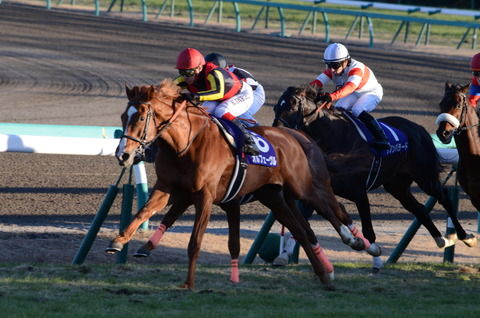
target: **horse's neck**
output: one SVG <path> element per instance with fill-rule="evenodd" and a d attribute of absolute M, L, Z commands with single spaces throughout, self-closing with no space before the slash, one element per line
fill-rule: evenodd
<path fill-rule="evenodd" d="M 467 110 L 465 125 L 466 130 L 461 133 L 454 138 L 456 142 L 460 157 L 472 157 L 470 156 L 480 157 L 480 149 L 479 122 L 479 118 L 474 108 L 470 107 Z"/>
<path fill-rule="evenodd" d="M 185 154 L 194 152 L 198 150 L 198 140 L 203 138 L 204 134 L 215 128 L 207 114 L 195 109 L 191 109 L 184 112 L 174 121 L 173 121 L 171 126 L 162 133 L 161 137 L 177 154 L 181 156 Z"/>
<path fill-rule="evenodd" d="M 306 126 L 307 131 L 311 137 L 315 140 L 322 150 L 328 153 L 337 152 L 344 152 L 342 153 L 350 152 L 353 143 L 354 145 L 356 136 L 355 128 L 351 125 L 342 117 L 336 114 L 330 114 L 325 111 L 319 111 L 315 116 L 315 120 L 312 120 L 309 125 Z"/>

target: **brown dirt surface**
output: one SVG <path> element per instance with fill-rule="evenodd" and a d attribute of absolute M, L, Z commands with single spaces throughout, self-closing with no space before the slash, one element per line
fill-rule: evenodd
<path fill-rule="evenodd" d="M 323 68 L 321 56 L 326 44 L 317 39 L 305 38 L 286 38 L 201 26 L 193 28 L 180 23 L 164 22 L 142 22 L 115 16 L 96 17 L 89 12 L 64 11 L 3 1 L 0 5 L 0 117 L 2 122 L 72 125 L 116 126 L 120 123 L 119 116 L 125 106 L 124 85 L 156 84 L 163 78 L 175 76 L 174 66 L 177 53 L 185 47 L 195 47 L 204 52 L 221 52 L 233 63 L 251 71 L 264 84 L 267 94 L 267 103 L 256 116 L 262 124 L 270 125 L 273 118 L 272 106 L 287 86 L 310 82 Z M 7 153 L 0 153 L 0 262 L 70 263 L 78 249 L 109 186 L 117 180 L 120 169 L 113 157 Z M 365 43 L 348 42 L 352 56 L 370 66 L 385 88 L 384 100 L 374 113 L 375 116 L 401 115 L 422 125 L 434 133 L 434 121 L 445 81 L 467 82 L 469 78 L 468 59 L 474 52 L 470 50 L 439 50 L 435 52 L 422 52 L 384 45 L 374 49 L 366 47 Z M 385 256 L 389 255 L 413 219 L 395 200 L 380 189 L 370 195 L 374 225 Z M 164 237 L 161 245 L 147 262 L 183 263 L 187 262 L 186 249 L 193 217 L 189 210 Z M 204 241 L 200 263 L 229 263 L 226 238 L 227 228 L 223 213 L 216 207 Z M 366 254 L 352 251 L 341 243 L 333 229 L 316 215 L 311 223 L 328 255 L 333 261 L 371 261 Z M 115 263 L 115 258 L 104 254 L 103 250 L 118 230 L 121 197 L 117 198 L 86 260 L 92 263 Z M 400 261 L 442 262 L 442 253 L 422 227 Z M 268 211 L 262 206 L 252 203 L 242 208 L 242 258 L 246 254 Z M 477 230 L 476 214 L 467 197 L 462 192 L 459 206 L 461 222 L 470 233 Z M 479 264 L 480 248 L 466 248 L 461 242 L 456 248 L 456 262 Z M 445 212 L 437 205 L 432 212 L 439 229 L 445 229 Z M 137 234 L 129 251 L 135 250 L 150 235 L 150 231 Z M 352 204 L 342 200 L 359 225 L 358 217 Z M 150 187 L 155 180 L 152 165 L 147 166 Z M 415 195 L 424 203 L 427 196 L 414 187 Z M 158 226 L 162 213 L 151 220 L 150 226 Z"/>

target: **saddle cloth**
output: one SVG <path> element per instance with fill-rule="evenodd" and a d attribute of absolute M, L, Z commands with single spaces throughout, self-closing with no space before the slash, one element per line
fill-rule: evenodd
<path fill-rule="evenodd" d="M 249 155 L 246 156 L 248 164 L 252 164 L 265 166 L 270 167 L 277 167 L 277 159 L 275 151 L 273 147 L 270 142 L 263 137 L 251 131 L 247 131 L 253 138 L 259 150 L 259 155 L 255 156 Z M 224 128 L 223 132 L 226 137 L 227 141 L 239 152 L 243 145 L 242 142 L 242 133 L 238 127 L 234 124 L 227 120 L 222 119 L 213 117 L 220 125 L 221 128 Z"/>
<path fill-rule="evenodd" d="M 388 139 L 390 146 L 390 148 L 386 150 L 380 150 L 370 146 L 372 152 L 379 156 L 384 157 L 397 153 L 402 152 L 406 152 L 408 149 L 408 140 L 405 134 L 401 131 L 380 121 L 378 121 Z M 357 118 L 350 112 L 344 111 L 345 116 L 353 123 L 357 130 L 361 138 L 370 144 L 375 140 L 372 134 L 362 121 Z"/>

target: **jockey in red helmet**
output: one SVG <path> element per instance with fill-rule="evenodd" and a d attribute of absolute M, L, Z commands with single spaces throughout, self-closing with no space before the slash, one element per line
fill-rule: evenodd
<path fill-rule="evenodd" d="M 210 113 L 217 117 L 225 119 L 230 121 L 239 127 L 244 136 L 244 146 L 242 151 L 253 155 L 258 155 L 259 151 L 254 140 L 237 117 L 247 111 L 253 102 L 253 92 L 251 86 L 243 82 L 234 74 L 210 62 L 206 62 L 204 56 L 197 50 L 192 48 L 188 48 L 181 51 L 178 56 L 176 66 L 180 75 L 175 80 L 177 84 L 186 90 L 182 96 L 194 102 L 202 102 L 202 106 Z"/>
<path fill-rule="evenodd" d="M 248 127 L 250 127 L 258 125 L 254 117 L 254 116 L 264 104 L 266 98 L 264 89 L 262 85 L 254 78 L 252 74 L 244 69 L 234 66 L 236 65 L 228 64 L 226 58 L 222 55 L 218 53 L 211 53 L 205 56 L 206 62 L 210 62 L 233 73 L 241 80 L 245 82 L 251 86 L 253 91 L 253 102 L 248 110 L 240 116 L 243 123 Z"/>
<path fill-rule="evenodd" d="M 480 99 L 480 53 L 478 53 L 472 57 L 470 65 L 471 67 L 472 72 L 472 76 L 471 83 L 469 91 L 469 100 L 470 104 L 472 107 L 476 107 L 477 103 Z"/>
<path fill-rule="evenodd" d="M 333 43 L 328 45 L 324 52 L 324 61 L 327 69 L 309 84 L 317 87 L 322 88 L 329 82 L 333 82 L 335 89 L 332 93 L 327 93 L 320 97 L 320 102 L 329 108 L 332 102 L 336 100 L 335 108 L 340 108 L 351 111 L 354 115 L 360 119 L 372 133 L 375 139 L 372 145 L 379 149 L 389 149 L 389 145 L 387 137 L 377 121 L 369 113 L 381 102 L 383 95 L 383 89 L 373 73 L 365 64 L 351 58 L 347 49 L 342 43 Z"/>

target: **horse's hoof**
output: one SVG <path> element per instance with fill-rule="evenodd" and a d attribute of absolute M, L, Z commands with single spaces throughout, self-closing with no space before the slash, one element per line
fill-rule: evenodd
<path fill-rule="evenodd" d="M 121 251 L 123 248 L 123 244 L 113 241 L 112 241 L 109 246 L 105 250 L 106 253 L 110 254 L 114 254 Z"/>
<path fill-rule="evenodd" d="M 350 245 L 351 248 L 357 251 L 360 251 L 365 250 L 365 246 L 366 248 L 364 241 L 360 238 L 355 238 L 354 242 Z"/>
<path fill-rule="evenodd" d="M 434 239 L 437 245 L 437 247 L 442 248 L 446 248 L 455 245 L 455 239 L 451 238 L 439 237 L 435 237 Z"/>
<path fill-rule="evenodd" d="M 462 239 L 462 242 L 469 247 L 473 247 L 477 246 L 477 237 L 472 234 L 467 234 L 465 239 Z"/>
<path fill-rule="evenodd" d="M 143 246 L 139 248 L 133 256 L 135 257 L 142 258 L 150 256 L 151 252 L 151 251 L 144 246 Z"/>
<path fill-rule="evenodd" d="M 380 246 L 375 243 L 372 243 L 366 250 L 368 254 L 369 254 L 374 257 L 377 257 L 381 255 L 382 253 Z"/>
<path fill-rule="evenodd" d="M 276 267 L 284 266 L 288 265 L 289 257 L 287 252 L 283 252 L 277 257 L 273 260 L 272 265 Z"/>

